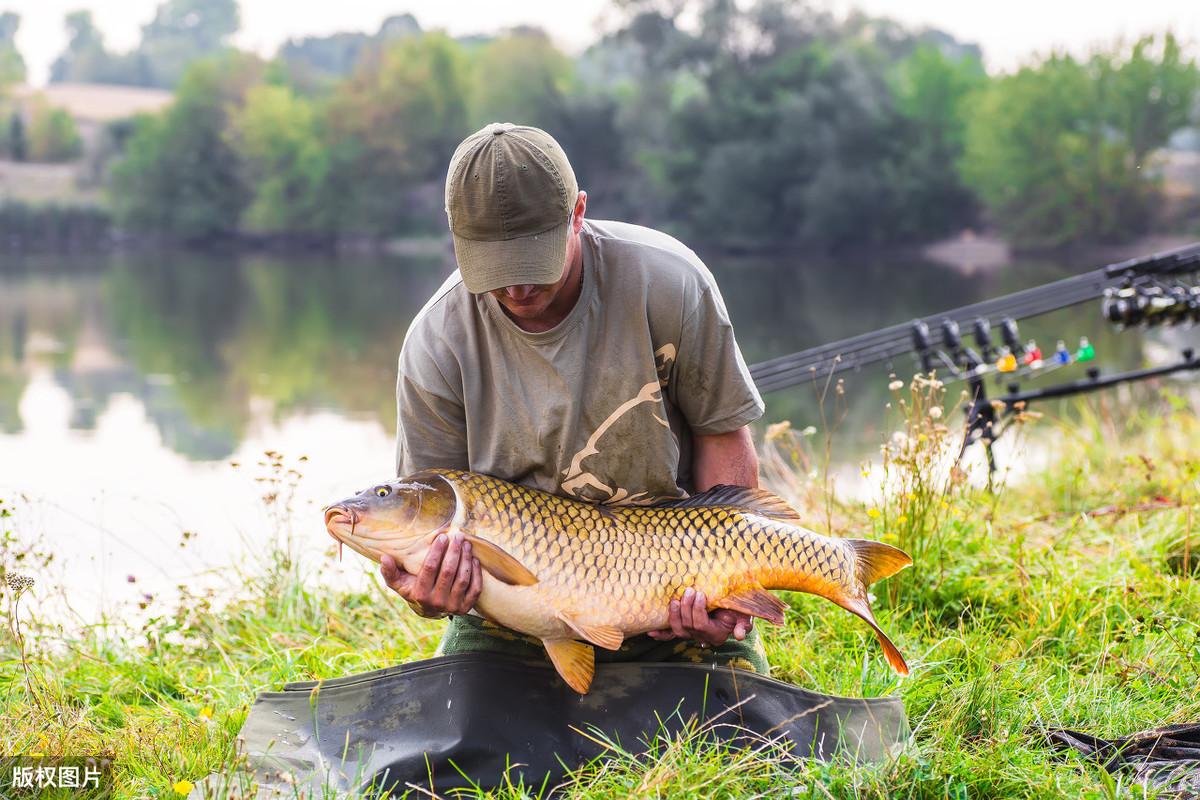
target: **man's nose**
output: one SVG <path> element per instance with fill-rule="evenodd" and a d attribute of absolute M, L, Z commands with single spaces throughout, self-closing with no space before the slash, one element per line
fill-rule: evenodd
<path fill-rule="evenodd" d="M 535 295 L 538 290 L 538 286 L 534 283 L 529 285 L 516 285 L 505 287 L 504 291 L 509 298 L 515 301 L 520 302 L 526 301 Z"/>

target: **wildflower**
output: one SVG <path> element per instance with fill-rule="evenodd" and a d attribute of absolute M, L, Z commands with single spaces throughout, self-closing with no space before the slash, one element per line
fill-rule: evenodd
<path fill-rule="evenodd" d="M 897 518 L 896 523 L 899 525 L 904 525 L 908 520 L 907 515 L 902 515 Z"/>
<path fill-rule="evenodd" d="M 917 440 L 918 443 L 924 443 L 928 439 L 927 435 L 922 433 L 922 434 L 918 435 Z"/>
<path fill-rule="evenodd" d="M 174 783 L 172 787 L 177 794 L 185 796 L 189 794 L 195 786 L 192 782 L 185 780 L 181 780 Z"/>
<path fill-rule="evenodd" d="M 950 506 L 948 502 L 944 500 L 942 500 L 941 502 L 940 500 L 940 505 L 941 509 L 945 510 L 950 508 Z"/>
<path fill-rule="evenodd" d="M 765 440 L 769 442 L 778 439 L 791 428 L 791 424 L 789 420 L 785 420 L 780 422 L 769 425 L 765 435 Z"/>
<path fill-rule="evenodd" d="M 198 717 L 207 720 L 211 720 L 213 713 L 213 708 L 210 706 L 206 706 L 198 711 Z"/>
<path fill-rule="evenodd" d="M 898 391 L 903 388 L 904 383 L 900 380 L 894 380 L 889 383 L 888 387 L 889 391 Z"/>
<path fill-rule="evenodd" d="M 35 584 L 35 580 L 31 577 L 14 573 L 10 573 L 5 576 L 7 585 L 18 593 L 31 588 Z"/>
<path fill-rule="evenodd" d="M 904 497 L 907 501 L 911 502 L 916 500 L 916 496 L 913 492 L 907 492 Z"/>
<path fill-rule="evenodd" d="M 876 508 L 869 508 L 866 513 L 870 519 L 876 519 L 880 517 L 880 511 Z"/>
<path fill-rule="evenodd" d="M 867 478 L 871 475 L 869 469 L 864 467 L 861 471 L 861 475 L 863 478 Z"/>

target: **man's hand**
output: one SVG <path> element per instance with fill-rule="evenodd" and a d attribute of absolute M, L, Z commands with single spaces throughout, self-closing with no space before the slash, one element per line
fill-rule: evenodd
<path fill-rule="evenodd" d="M 442 533 L 434 541 L 418 573 L 414 575 L 403 570 L 390 555 L 383 555 L 381 559 L 381 572 L 386 584 L 414 607 L 414 611 L 426 617 L 438 617 L 447 614 L 466 614 L 473 608 L 482 589 L 482 575 L 479 561 L 471 555 L 471 543 L 458 536 L 451 538 Z"/>
<path fill-rule="evenodd" d="M 704 645 L 719 646 L 725 643 L 731 634 L 740 642 L 753 627 L 753 617 L 727 609 L 718 609 L 709 614 L 705 594 L 689 587 L 680 600 L 671 600 L 669 606 L 669 628 L 648 632 L 650 637 L 660 641 L 666 641 L 678 638 L 697 640 Z"/>

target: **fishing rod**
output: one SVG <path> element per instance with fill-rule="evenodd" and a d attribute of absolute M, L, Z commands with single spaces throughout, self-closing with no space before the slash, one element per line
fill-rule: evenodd
<path fill-rule="evenodd" d="M 1085 336 L 1073 351 L 1061 339 L 1052 353 L 1044 354 L 1034 341 L 1022 343 L 1017 321 L 1102 298 L 1102 317 L 1118 327 L 1200 324 L 1200 287 L 1195 280 L 1200 268 L 1200 243 L 1111 264 L 1085 273 L 754 364 L 749 369 L 761 393 L 775 391 L 884 361 L 890 368 L 896 358 L 911 353 L 921 373 L 935 372 L 945 380 L 965 380 L 969 386 L 966 429 L 959 459 L 974 441 L 985 444 L 990 475 L 996 468 L 991 445 L 1004 429 L 996 427 L 1000 418 L 1035 401 L 1078 394 L 1183 371 L 1200 370 L 1200 361 L 1191 349 L 1184 350 L 1180 360 L 1164 366 L 1102 376 L 1096 367 L 1088 367 L 1087 378 L 1022 393 L 1019 382 L 1073 363 L 1094 361 L 1096 352 Z M 988 399 L 984 380 L 989 374 L 1009 379 L 1005 395 Z M 969 325 L 975 348 L 966 343 L 961 327 Z M 999 329 L 1000 343 L 993 336 L 993 319 Z"/>

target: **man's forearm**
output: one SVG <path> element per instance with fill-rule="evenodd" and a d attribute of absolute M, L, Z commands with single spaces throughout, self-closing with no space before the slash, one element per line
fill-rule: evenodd
<path fill-rule="evenodd" d="M 702 492 L 719 484 L 725 484 L 752 487 L 758 487 L 758 460 L 749 426 L 728 433 L 706 436 L 694 436 L 693 457 L 693 478 L 697 492 Z"/>

